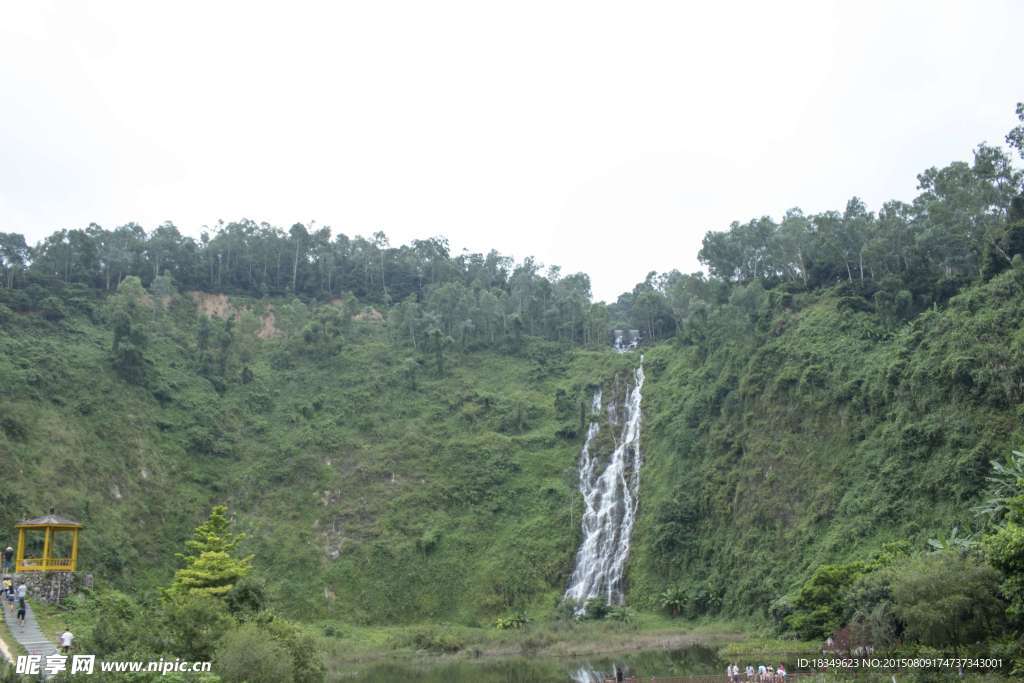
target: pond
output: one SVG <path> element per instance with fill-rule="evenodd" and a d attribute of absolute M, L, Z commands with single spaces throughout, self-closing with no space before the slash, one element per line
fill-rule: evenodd
<path fill-rule="evenodd" d="M 355 665 L 350 670 L 340 672 L 339 680 L 374 683 L 593 683 L 603 681 L 605 675 L 611 675 L 617 665 L 626 675 L 649 676 L 696 676 L 723 673 L 725 665 L 713 648 L 696 645 L 680 649 L 630 653 L 613 658 L 585 658 L 559 659 L 538 657 L 530 658 L 524 657 L 493 659 L 487 658 L 437 662 L 424 661 Z"/>

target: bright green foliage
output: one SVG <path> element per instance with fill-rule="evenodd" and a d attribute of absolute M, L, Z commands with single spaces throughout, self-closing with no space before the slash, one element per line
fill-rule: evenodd
<path fill-rule="evenodd" d="M 233 557 L 232 552 L 244 538 L 244 534 L 231 533 L 226 506 L 218 505 L 213 508 L 208 520 L 196 528 L 193 538 L 185 542 L 189 553 L 177 555 L 186 565 L 177 571 L 173 581 L 167 592 L 171 597 L 190 596 L 224 597 L 251 571 L 251 556 L 240 559 Z"/>
<path fill-rule="evenodd" d="M 209 518 L 195 529 L 193 537 L 184 543 L 190 554 L 179 554 L 178 557 L 185 560 L 208 552 L 231 553 L 244 538 L 245 534 L 235 534 L 231 532 L 231 523 L 227 514 L 227 505 L 216 505 L 211 510 Z"/>
<path fill-rule="evenodd" d="M 524 613 L 520 612 L 515 614 L 500 616 L 494 621 L 494 627 L 499 630 L 519 629 L 525 627 L 529 621 L 527 617 Z"/>
<path fill-rule="evenodd" d="M 668 612 L 671 616 L 676 617 L 680 616 L 687 608 L 689 601 L 689 597 L 687 593 L 684 589 L 677 587 L 673 587 L 665 590 L 658 596 L 658 601 L 660 608 Z"/>
<path fill-rule="evenodd" d="M 1001 589 L 1009 603 L 1007 614 L 1018 625 L 1024 624 L 1024 526 L 1015 521 L 1009 521 L 986 537 L 984 543 L 985 552 L 991 563 L 1002 572 L 1005 577 Z"/>
<path fill-rule="evenodd" d="M 1009 455 L 1005 463 L 997 460 L 991 461 L 992 472 L 987 478 L 988 486 L 984 500 L 975 510 L 979 514 L 987 515 L 994 520 L 1000 520 L 1011 511 L 1019 515 L 1024 513 L 1024 502 L 1021 498 L 1024 494 L 1024 453 L 1014 450 Z"/>
<path fill-rule="evenodd" d="M 176 572 L 174 582 L 170 589 L 170 594 L 202 594 L 221 597 L 229 593 L 236 583 L 247 574 L 250 569 L 249 562 L 235 559 L 226 553 L 208 551 L 190 559 L 188 565 Z"/>
<path fill-rule="evenodd" d="M 993 566 L 1002 572 L 1004 579 L 1001 590 L 1008 602 L 1007 615 L 1018 628 L 1024 626 L 1024 453 L 1013 450 L 1005 463 L 992 461 L 992 475 L 988 478 L 989 486 L 985 500 L 976 510 L 1000 522 L 983 539 L 982 547 Z"/>
<path fill-rule="evenodd" d="M 823 565 L 817 568 L 801 588 L 794 603 L 794 612 L 786 620 L 786 625 L 802 639 L 809 640 L 816 638 L 823 638 L 843 625 L 846 610 L 845 597 L 847 592 L 856 580 L 865 570 L 864 564 L 859 562 L 842 565 Z"/>

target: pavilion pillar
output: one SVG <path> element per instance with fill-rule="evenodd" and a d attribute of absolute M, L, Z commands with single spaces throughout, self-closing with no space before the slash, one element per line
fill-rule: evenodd
<path fill-rule="evenodd" d="M 70 567 L 70 571 L 75 571 L 76 569 L 78 548 L 78 540 L 79 530 L 76 528 L 72 530 L 71 566 Z"/>
<path fill-rule="evenodd" d="M 15 572 L 20 571 L 24 560 L 25 544 L 25 532 L 24 528 L 19 528 L 18 543 L 16 557 Z"/>
<path fill-rule="evenodd" d="M 44 543 L 42 563 L 42 569 L 45 570 L 49 569 L 50 555 L 51 531 L 50 527 L 46 527 L 44 533 Z"/>

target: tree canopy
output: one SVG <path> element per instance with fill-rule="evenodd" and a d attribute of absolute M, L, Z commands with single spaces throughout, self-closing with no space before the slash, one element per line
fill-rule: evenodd
<path fill-rule="evenodd" d="M 439 236 L 394 246 L 382 231 L 366 237 L 335 233 L 327 226 L 296 223 L 287 228 L 247 219 L 216 223 L 195 240 L 168 221 L 149 231 L 133 222 L 110 229 L 98 225 L 58 230 L 31 247 L 19 233 L 0 233 L 0 288 L 42 292 L 10 299 L 14 309 L 41 308 L 45 290 L 73 285 L 111 293 L 129 276 L 151 290 L 179 289 L 256 296 L 285 296 L 324 301 L 351 296 L 363 304 L 393 308 L 395 334 L 415 346 L 428 345 L 433 329 L 460 348 L 513 343 L 522 334 L 582 345 L 607 344 L 609 327 L 631 327 L 652 342 L 678 332 L 713 307 L 729 304 L 729 287 L 818 289 L 843 283 L 856 287 L 892 317 L 902 317 L 944 301 L 971 281 L 989 278 L 1011 266 L 1014 256 L 1024 252 L 1024 175 L 1012 165 L 1010 151 L 983 143 L 974 150 L 973 159 L 927 169 L 918 175 L 918 194 L 908 202 L 892 199 L 873 212 L 859 197 L 852 197 L 843 208 L 809 215 L 795 207 L 778 219 L 763 215 L 705 235 L 698 255 L 706 273 L 654 272 L 609 305 L 593 301 L 589 277 L 585 273 L 563 274 L 557 266 L 545 268 L 531 256 L 518 263 L 498 252 L 454 254 L 447 240 Z M 1008 133 L 1007 144 L 1024 158 L 1024 122 Z M 329 335 L 326 324 L 308 334 Z"/>

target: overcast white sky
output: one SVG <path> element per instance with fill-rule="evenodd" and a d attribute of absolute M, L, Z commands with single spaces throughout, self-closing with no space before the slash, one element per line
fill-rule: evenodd
<path fill-rule="evenodd" d="M 149 229 L 169 219 L 196 236 L 204 225 L 244 217 L 286 226 L 314 220 L 350 235 L 385 230 L 393 244 L 438 234 L 447 236 L 455 250 L 498 251 L 590 273 L 597 298 L 613 299 L 652 270 L 696 270 L 700 237 L 709 229 L 799 205 L 809 212 L 841 207 L 856 193 L 874 210 L 887 198 L 912 198 L 918 171 L 968 157 L 977 142 L 1002 143 L 1024 89 L 1019 35 L 1024 2 L 593 2 L 238 2 L 53 2 L 0 0 L 0 231 L 23 232 L 33 244 L 54 229 L 139 222 Z"/>

